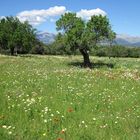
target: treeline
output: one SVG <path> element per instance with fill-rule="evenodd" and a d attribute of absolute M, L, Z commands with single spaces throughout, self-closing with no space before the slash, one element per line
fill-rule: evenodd
<path fill-rule="evenodd" d="M 3 54 L 9 54 L 13 55 L 22 54 L 33 54 L 60 55 L 80 55 L 81 53 L 76 49 L 73 47 L 72 49 L 66 41 L 61 34 L 58 34 L 55 40 L 52 44 L 46 45 L 39 41 L 36 37 L 36 30 L 27 22 L 23 22 L 25 23 L 20 22 L 18 18 L 14 17 L 5 17 L 7 18 L 0 19 L 0 53 Z M 98 44 L 96 47 L 91 45 L 91 46 L 87 48 L 90 48 L 89 52 L 88 52 L 90 55 L 102 57 L 102 56 L 109 57 L 129 57 L 140 58 L 140 47 L 127 47 L 116 45 L 109 44 L 108 46 L 102 46 Z"/>
<path fill-rule="evenodd" d="M 90 55 L 94 56 L 105 57 L 127 57 L 140 58 L 140 47 L 130 47 L 117 45 L 109 46 L 102 46 L 98 45 L 98 46 L 91 48 L 90 53 L 89 51 Z M 62 46 L 58 44 L 54 43 L 55 44 L 52 44 L 45 46 L 43 54 L 54 55 L 80 55 L 80 52 L 78 50 L 74 52 L 69 49 L 68 47 L 64 47 L 62 44 Z"/>
<path fill-rule="evenodd" d="M 101 57 L 101 56 L 108 57 L 127 57 L 140 58 L 140 47 L 129 47 L 123 46 L 116 45 L 112 46 L 102 46 L 95 48 L 91 51 L 92 55 L 93 55 Z"/>

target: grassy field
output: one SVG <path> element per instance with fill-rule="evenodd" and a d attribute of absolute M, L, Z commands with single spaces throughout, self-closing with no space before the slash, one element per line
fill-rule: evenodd
<path fill-rule="evenodd" d="M 82 61 L 82 57 L 78 56 L 69 57 L 55 56 L 32 56 L 16 57 L 0 56 L 0 140 L 140 140 L 140 59 L 120 58 L 103 58 L 91 57 L 94 69 L 84 69 L 79 66 Z"/>

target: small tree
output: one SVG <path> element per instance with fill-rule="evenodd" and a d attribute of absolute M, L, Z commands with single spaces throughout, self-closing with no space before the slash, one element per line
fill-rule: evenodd
<path fill-rule="evenodd" d="M 111 29 L 108 18 L 105 16 L 100 15 L 98 16 L 92 16 L 90 20 L 86 22 L 81 19 L 81 18 L 76 16 L 76 13 L 64 13 L 66 14 L 62 15 L 60 19 L 56 22 L 57 30 L 62 32 L 64 38 L 65 38 L 67 46 L 69 46 L 70 47 L 72 51 L 74 51 L 78 48 L 83 57 L 84 61 L 84 67 L 91 67 L 91 63 L 89 57 L 88 51 L 90 51 L 92 45 L 93 46 L 94 46 L 102 40 L 107 39 L 110 37 L 109 35 L 114 32 Z"/>

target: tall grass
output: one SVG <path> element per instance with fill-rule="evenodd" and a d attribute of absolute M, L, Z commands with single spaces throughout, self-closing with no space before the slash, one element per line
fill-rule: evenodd
<path fill-rule="evenodd" d="M 140 138 L 140 59 L 109 58 L 91 58 L 95 67 L 92 69 L 84 69 L 80 67 L 77 62 L 82 62 L 82 58 L 77 56 L 74 57 L 48 56 L 14 57 L 0 56 L 0 140 L 139 140 Z M 111 69 L 108 64 L 114 65 Z"/>

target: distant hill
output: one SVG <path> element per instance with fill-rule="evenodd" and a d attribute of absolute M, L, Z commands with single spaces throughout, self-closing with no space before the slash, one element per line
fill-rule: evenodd
<path fill-rule="evenodd" d="M 137 37 L 124 34 L 117 34 L 117 36 L 115 40 L 116 43 L 120 45 L 128 46 L 132 47 L 130 46 L 135 47 L 140 47 L 140 37 Z M 44 32 L 40 32 L 37 34 L 37 38 L 41 41 L 46 44 L 48 44 L 52 43 L 55 39 L 56 35 L 52 33 Z"/>
<path fill-rule="evenodd" d="M 117 44 L 122 45 L 136 47 L 140 47 L 140 37 L 137 37 L 124 34 L 117 34 L 116 41 Z"/>
<path fill-rule="evenodd" d="M 50 44 L 50 43 L 54 42 L 56 35 L 52 33 L 44 32 L 38 32 L 37 34 L 37 38 L 41 41 L 46 44 Z"/>

